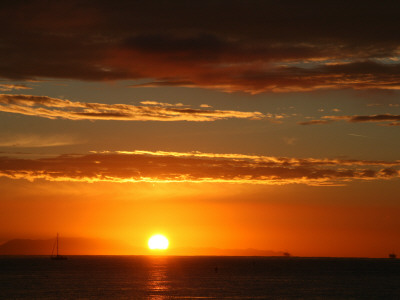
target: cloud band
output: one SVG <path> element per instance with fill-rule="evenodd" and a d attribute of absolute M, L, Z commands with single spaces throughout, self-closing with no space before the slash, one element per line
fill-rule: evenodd
<path fill-rule="evenodd" d="M 175 107 L 171 104 L 152 102 L 147 106 L 137 106 L 125 104 L 111 104 L 76 102 L 44 96 L 16 95 L 0 94 L 0 111 L 40 117 L 51 119 L 88 120 L 110 120 L 133 121 L 195 121 L 199 122 L 220 120 L 232 118 L 258 120 L 268 117 L 260 112 L 245 112 L 239 111 L 183 108 L 179 105 Z"/>
<path fill-rule="evenodd" d="M 6 157 L 0 157 L 0 176 L 16 179 L 24 179 L 31 180 L 42 179 L 54 181 L 101 182 L 190 182 L 280 184 L 299 183 L 311 185 L 322 185 L 337 184 L 357 180 L 391 179 L 399 177 L 399 171 L 400 161 L 333 160 L 329 159 L 305 159 L 253 156 L 234 154 L 190 153 L 168 152 L 135 151 L 131 152 L 121 151 L 119 152 L 99 152 L 83 155 L 62 155 L 54 158 L 25 159 Z"/>

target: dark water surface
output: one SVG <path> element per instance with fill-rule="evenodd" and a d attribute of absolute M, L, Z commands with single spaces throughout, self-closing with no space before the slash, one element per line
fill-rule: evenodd
<path fill-rule="evenodd" d="M 20 257 L 0 256 L 0 299 L 183 299 L 364 299 L 400 299 L 400 260 L 380 259 L 310 258 L 242 257 L 162 257 L 140 256 L 71 256 L 66 261 L 54 261 L 47 257 Z"/>

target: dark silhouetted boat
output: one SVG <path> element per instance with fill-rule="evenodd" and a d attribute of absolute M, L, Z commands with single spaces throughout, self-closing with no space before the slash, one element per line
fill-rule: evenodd
<path fill-rule="evenodd" d="M 393 259 L 397 259 L 395 258 L 397 257 L 395 253 L 390 253 L 389 256 L 389 258 Z"/>
<path fill-rule="evenodd" d="M 54 247 L 53 245 L 53 249 L 51 257 L 52 260 L 66 260 L 68 259 L 67 256 L 59 255 L 59 234 L 57 233 L 56 241 Z M 56 245 L 56 255 L 54 255 L 54 249 Z"/>

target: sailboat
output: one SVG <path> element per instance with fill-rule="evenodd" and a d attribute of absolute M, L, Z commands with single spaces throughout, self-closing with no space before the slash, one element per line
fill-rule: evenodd
<path fill-rule="evenodd" d="M 54 247 L 53 245 L 53 249 L 51 257 L 52 260 L 65 260 L 68 258 L 65 256 L 59 255 L 59 235 L 57 232 L 56 243 L 56 255 L 54 255 Z"/>

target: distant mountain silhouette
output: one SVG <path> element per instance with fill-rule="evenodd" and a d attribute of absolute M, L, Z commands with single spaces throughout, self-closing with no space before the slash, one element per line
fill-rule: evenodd
<path fill-rule="evenodd" d="M 183 247 L 181 248 L 169 249 L 169 254 L 174 255 L 205 255 L 228 256 L 283 256 L 284 252 L 273 251 L 269 250 L 263 250 L 250 248 L 244 249 L 223 249 L 210 247 L 206 248 L 197 248 Z"/>
<path fill-rule="evenodd" d="M 97 239 L 73 238 L 60 238 L 60 247 L 59 252 L 63 255 L 124 255 L 135 254 L 134 249 L 129 245 L 119 242 L 107 240 Z M 14 239 L 3 243 L 5 244 L 0 245 L 0 255 L 51 255 L 55 239 L 42 240 L 20 239 Z"/>
<path fill-rule="evenodd" d="M 16 239 L 5 242 L 7 243 L 0 245 L 0 254 L 19 255 L 28 255 L 33 254 L 31 255 L 51 254 L 52 249 L 54 240 L 31 240 L 19 239 Z"/>
<path fill-rule="evenodd" d="M 145 248 L 133 247 L 129 244 L 118 241 L 102 239 L 76 238 L 62 238 L 61 236 L 59 253 L 62 255 L 144 255 L 158 253 Z M 211 255 L 220 256 L 284 256 L 284 252 L 254 249 L 250 248 L 246 249 L 224 249 L 208 247 L 201 248 L 197 247 L 176 247 L 157 254 L 175 255 L 184 256 L 188 255 L 199 256 Z M 51 255 L 55 239 L 38 240 L 26 239 L 12 239 L 0 245 L 0 255 Z"/>

